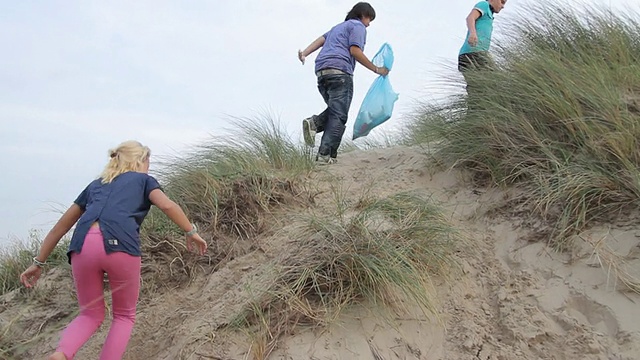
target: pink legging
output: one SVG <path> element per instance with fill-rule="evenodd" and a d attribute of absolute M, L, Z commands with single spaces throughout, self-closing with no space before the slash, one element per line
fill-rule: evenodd
<path fill-rule="evenodd" d="M 136 308 L 140 287 L 141 258 L 122 252 L 116 252 L 106 255 L 102 234 L 99 228 L 91 228 L 85 239 L 81 253 L 72 253 L 71 258 L 72 270 L 80 309 L 80 313 L 67 327 L 63 332 L 57 351 L 64 353 L 68 360 L 73 359 L 77 352 L 101 325 L 105 316 L 105 308 L 103 288 L 104 272 L 107 273 L 112 294 L 113 321 L 101 352 L 100 360 L 122 359 L 126 349 L 135 322 Z"/>

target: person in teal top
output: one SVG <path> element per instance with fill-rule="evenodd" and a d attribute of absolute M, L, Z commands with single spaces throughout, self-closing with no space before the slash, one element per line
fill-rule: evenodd
<path fill-rule="evenodd" d="M 490 46 L 493 28 L 494 15 L 500 12 L 504 7 L 507 0 L 487 0 L 478 2 L 471 11 L 466 20 L 468 30 L 466 38 L 464 43 L 460 50 L 458 61 L 458 70 L 464 75 L 469 69 L 486 69 L 491 63 L 490 58 L 488 53 Z"/>

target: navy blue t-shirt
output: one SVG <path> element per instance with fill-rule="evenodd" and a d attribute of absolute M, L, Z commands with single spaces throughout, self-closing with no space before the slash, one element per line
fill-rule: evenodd
<path fill-rule="evenodd" d="M 79 220 L 73 233 L 68 252 L 69 262 L 71 262 L 71 252 L 80 253 L 86 236 L 92 224 L 98 221 L 104 240 L 105 250 L 107 254 L 114 252 L 124 252 L 134 256 L 141 256 L 139 232 L 140 227 L 152 204 L 148 197 L 152 190 L 162 189 L 156 179 L 146 174 L 137 172 L 127 172 L 115 177 L 111 183 L 103 184 L 99 178 L 91 182 L 73 202 L 83 209 L 83 213 Z"/>

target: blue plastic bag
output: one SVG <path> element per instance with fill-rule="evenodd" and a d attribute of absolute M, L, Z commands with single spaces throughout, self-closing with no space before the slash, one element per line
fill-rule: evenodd
<path fill-rule="evenodd" d="M 392 115 L 394 105 L 398 98 L 398 94 L 394 92 L 387 75 L 376 78 L 364 98 L 356 119 L 354 124 L 353 135 L 353 140 L 368 135 L 372 129 L 388 120 Z M 385 67 L 391 71 L 394 60 L 393 50 L 389 44 L 384 43 L 372 60 L 373 64 L 379 67 Z"/>

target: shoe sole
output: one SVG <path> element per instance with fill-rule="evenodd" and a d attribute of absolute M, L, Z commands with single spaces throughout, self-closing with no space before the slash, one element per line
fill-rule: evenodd
<path fill-rule="evenodd" d="M 333 159 L 329 161 L 320 160 L 316 160 L 316 165 L 323 166 L 332 165 L 337 163 L 337 160 Z"/>
<path fill-rule="evenodd" d="M 302 121 L 303 125 L 303 134 L 304 140 L 307 146 L 311 147 L 315 147 L 315 133 L 311 128 L 310 121 L 306 119 Z"/>

